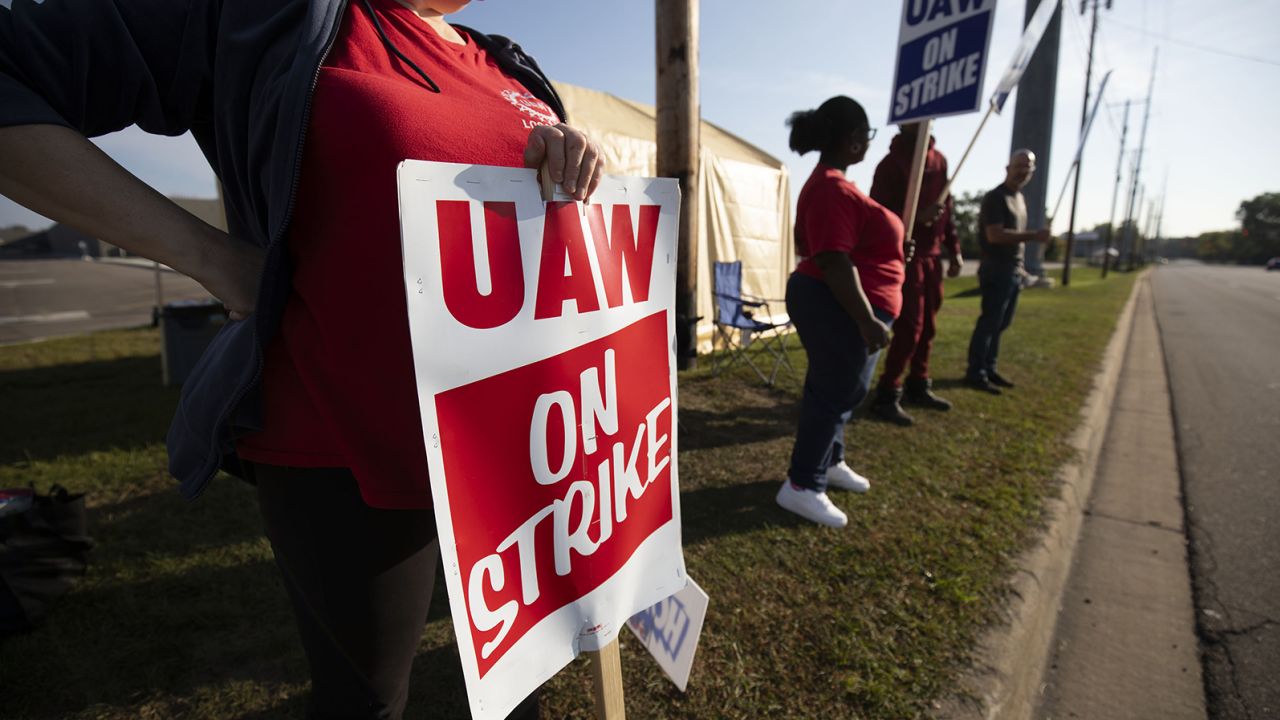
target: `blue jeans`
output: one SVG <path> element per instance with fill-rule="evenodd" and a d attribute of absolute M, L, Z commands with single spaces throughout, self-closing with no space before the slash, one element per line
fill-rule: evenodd
<path fill-rule="evenodd" d="M 854 321 L 838 303 L 824 281 L 794 272 L 787 283 L 786 307 L 808 357 L 808 366 L 800 409 L 800 417 L 788 477 L 798 487 L 825 492 L 827 468 L 842 461 L 844 457 L 844 429 L 853 411 L 866 396 L 880 352 L 869 352 Z M 894 317 L 875 308 L 875 316 L 888 325 Z"/>
<path fill-rule="evenodd" d="M 996 369 L 1002 332 L 1009 327 L 1013 319 L 1021 286 L 1019 275 L 1016 269 L 999 269 L 979 268 L 979 280 L 982 300 L 981 305 L 981 314 L 975 326 L 969 347 L 967 377 L 975 379 L 984 378 Z"/>

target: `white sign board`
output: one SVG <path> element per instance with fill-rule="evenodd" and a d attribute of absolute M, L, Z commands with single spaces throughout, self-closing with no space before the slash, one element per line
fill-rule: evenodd
<path fill-rule="evenodd" d="M 687 586 L 676 594 L 633 616 L 628 622 L 628 626 L 655 659 L 664 672 L 683 693 L 686 689 L 709 601 L 707 594 L 690 578 Z"/>
<path fill-rule="evenodd" d="M 981 106 L 983 81 L 987 60 L 996 0 L 904 0 L 889 118 L 889 124 L 899 124 L 976 111 Z"/>
<path fill-rule="evenodd" d="M 1002 76 L 990 101 L 997 114 L 1001 112 L 1012 92 L 1018 85 L 1030 62 L 1061 0 L 1040 0 L 1035 12 L 1027 22 L 1022 36 L 1008 67 Z"/>
<path fill-rule="evenodd" d="M 477 720 L 500 719 L 583 650 L 599 650 L 613 640 L 628 617 L 685 587 L 677 476 L 674 296 L 679 189 L 676 180 L 606 177 L 587 207 L 570 201 L 543 203 L 533 170 L 405 161 L 398 172 L 405 280 L 417 389 L 450 604 L 472 713 Z"/>

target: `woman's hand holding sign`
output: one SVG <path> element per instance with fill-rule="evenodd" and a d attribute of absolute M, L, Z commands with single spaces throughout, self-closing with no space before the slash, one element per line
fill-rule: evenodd
<path fill-rule="evenodd" d="M 578 201 L 585 201 L 595 191 L 601 180 L 603 168 L 598 147 L 592 139 L 581 131 L 562 123 L 554 126 L 539 126 L 531 131 L 524 154 L 525 167 L 538 168 L 545 162 L 550 170 L 551 180 L 559 184 Z"/>

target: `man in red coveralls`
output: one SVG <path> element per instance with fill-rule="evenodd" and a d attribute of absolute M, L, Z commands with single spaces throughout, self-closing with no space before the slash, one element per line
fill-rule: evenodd
<path fill-rule="evenodd" d="M 906 267 L 902 310 L 893 327 L 893 335 L 872 407 L 874 416 L 905 426 L 913 423 L 912 417 L 903 410 L 902 403 L 938 410 L 950 410 L 950 402 L 933 394 L 928 364 L 935 332 L 935 318 L 943 300 L 942 248 L 944 244 L 949 254 L 948 277 L 958 277 L 963 263 L 952 215 L 953 205 L 950 195 L 942 204 L 936 203 L 947 182 L 948 170 L 946 158 L 934 148 L 934 138 L 930 137 L 915 224 L 911 236 L 915 244 L 914 255 Z M 905 206 L 908 181 L 919 124 L 904 124 L 891 144 L 890 153 L 877 165 L 870 196 L 900 216 Z M 901 375 L 909 364 L 911 369 L 904 384 L 900 384 Z"/>

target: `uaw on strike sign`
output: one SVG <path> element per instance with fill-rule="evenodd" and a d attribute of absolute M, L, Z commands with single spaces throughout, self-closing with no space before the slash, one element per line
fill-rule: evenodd
<path fill-rule="evenodd" d="M 904 0 L 889 123 L 898 124 L 975 111 L 981 106 L 983 80 L 996 0 Z"/>
<path fill-rule="evenodd" d="M 677 481 L 673 309 L 679 191 L 675 180 L 606 177 L 589 204 L 543 202 L 532 170 L 405 161 L 398 173 L 405 278 L 418 393 L 452 615 L 474 718 L 501 718 L 583 650 L 599 650 L 614 639 L 629 617 L 671 595 L 686 585 L 681 545 Z"/>

